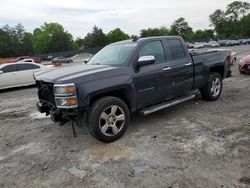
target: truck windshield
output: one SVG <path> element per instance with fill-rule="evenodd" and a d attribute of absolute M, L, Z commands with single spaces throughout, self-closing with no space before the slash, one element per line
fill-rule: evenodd
<path fill-rule="evenodd" d="M 116 66 L 123 65 L 126 61 L 130 55 L 137 44 L 135 43 L 126 43 L 122 44 L 118 44 L 110 45 L 105 47 L 94 56 L 92 57 L 88 63 L 88 64 L 93 65 L 112 65 Z"/>

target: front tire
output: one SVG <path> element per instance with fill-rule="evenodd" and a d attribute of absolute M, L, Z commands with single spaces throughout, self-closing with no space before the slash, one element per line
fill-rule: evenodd
<path fill-rule="evenodd" d="M 201 94 L 202 97 L 206 100 L 213 101 L 217 100 L 220 96 L 222 92 L 223 84 L 221 75 L 217 73 L 211 73 L 210 72 L 209 77 L 207 84 L 200 90 Z"/>
<path fill-rule="evenodd" d="M 87 121 L 87 122 L 90 134 L 99 141 L 107 143 L 113 142 L 123 136 L 128 126 L 130 118 L 130 115 L 129 110 L 127 106 L 121 99 L 114 97 L 104 97 L 99 99 L 91 106 L 88 116 Z"/>

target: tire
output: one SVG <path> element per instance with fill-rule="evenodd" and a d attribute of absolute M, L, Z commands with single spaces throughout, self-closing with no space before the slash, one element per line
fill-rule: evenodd
<path fill-rule="evenodd" d="M 223 86 L 222 78 L 220 74 L 216 73 L 211 73 L 210 72 L 209 77 L 207 84 L 201 89 L 200 90 L 202 98 L 206 100 L 213 101 L 217 100 L 220 96 L 222 92 Z"/>
<path fill-rule="evenodd" d="M 87 124 L 91 135 L 98 140 L 105 143 L 109 143 L 114 141 L 122 137 L 126 130 L 128 126 L 130 118 L 130 114 L 129 110 L 127 106 L 121 99 L 114 97 L 104 97 L 99 99 L 91 106 L 87 119 Z"/>

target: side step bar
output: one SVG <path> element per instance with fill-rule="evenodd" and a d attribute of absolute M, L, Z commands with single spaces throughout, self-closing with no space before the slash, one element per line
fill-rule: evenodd
<path fill-rule="evenodd" d="M 143 115 L 147 115 L 158 111 L 164 109 L 168 108 L 175 105 L 185 102 L 194 98 L 195 98 L 195 95 L 190 95 L 192 96 L 186 96 L 178 98 L 174 100 L 163 103 L 150 107 L 144 109 L 139 112 L 139 113 Z"/>

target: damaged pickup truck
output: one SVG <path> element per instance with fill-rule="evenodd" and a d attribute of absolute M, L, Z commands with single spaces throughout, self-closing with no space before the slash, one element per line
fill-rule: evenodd
<path fill-rule="evenodd" d="M 69 66 L 37 73 L 34 75 L 38 89 L 38 95 L 39 101 L 36 106 L 40 112 L 50 116 L 54 122 L 75 121 L 82 122 L 82 124 L 87 124 L 91 135 L 100 141 L 105 142 L 111 142 L 120 138 L 125 132 L 128 126 L 131 114 L 137 112 L 143 115 L 146 115 L 192 99 L 195 97 L 194 91 L 199 90 L 203 99 L 213 101 L 218 99 L 221 95 L 223 84 L 222 80 L 228 76 L 230 59 L 227 52 L 221 51 L 200 53 L 195 55 L 189 53 L 184 41 L 181 37 L 175 36 L 143 38 L 123 41 L 111 44 L 105 47 L 94 56 L 87 63 L 73 66 Z"/>

